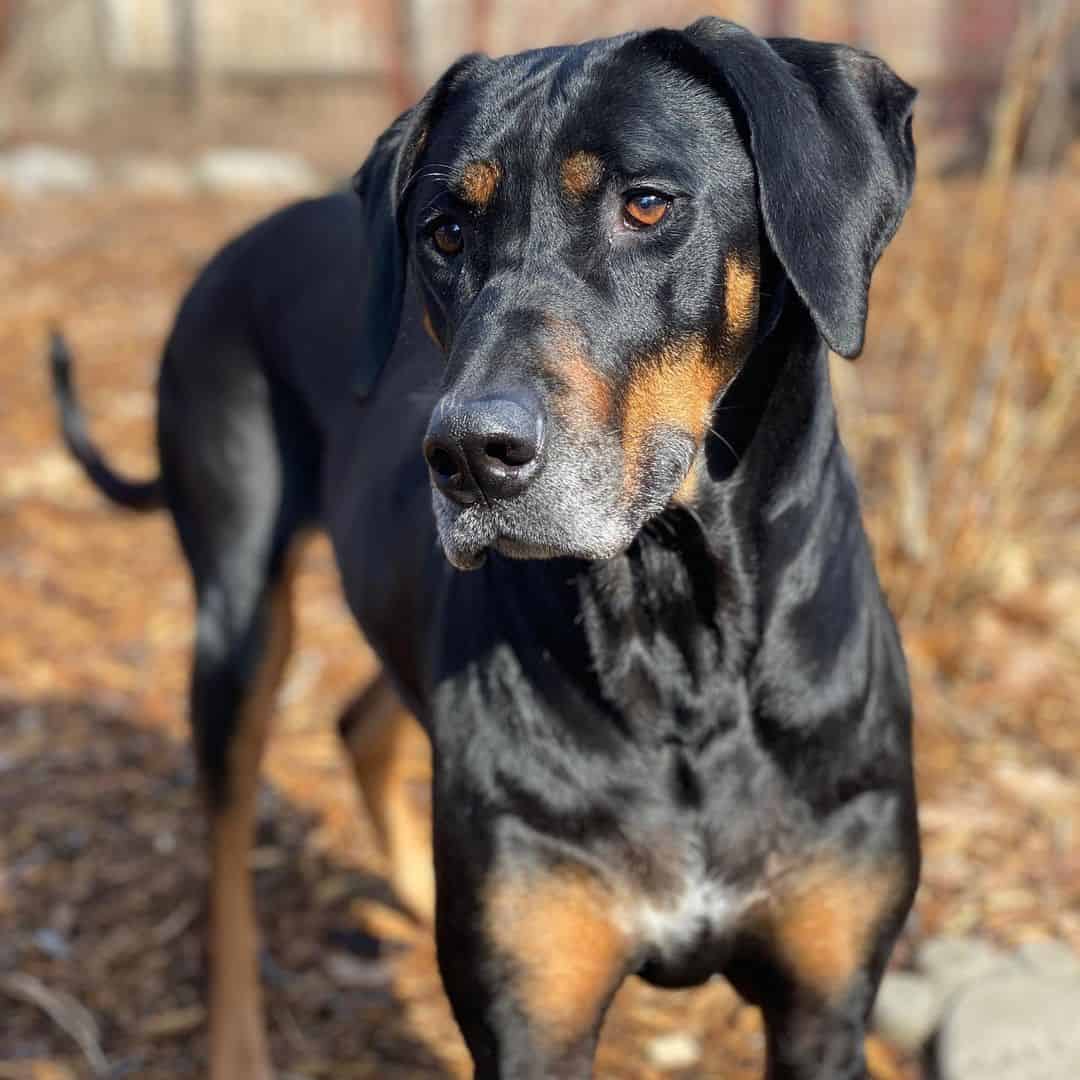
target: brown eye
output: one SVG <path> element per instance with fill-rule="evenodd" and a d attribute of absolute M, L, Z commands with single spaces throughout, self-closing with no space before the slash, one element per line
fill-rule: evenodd
<path fill-rule="evenodd" d="M 666 215 L 672 202 L 668 197 L 652 192 L 642 192 L 628 196 L 624 203 L 624 219 L 627 225 L 635 228 L 650 227 L 657 225 Z"/>
<path fill-rule="evenodd" d="M 437 222 L 431 231 L 431 238 L 438 250 L 447 256 L 455 256 L 462 250 L 464 242 L 461 226 L 456 222 L 446 217 Z"/>

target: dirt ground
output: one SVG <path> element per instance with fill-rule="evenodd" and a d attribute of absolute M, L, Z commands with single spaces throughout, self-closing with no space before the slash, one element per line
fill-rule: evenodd
<path fill-rule="evenodd" d="M 60 319 L 77 351 L 79 379 L 99 442 L 131 474 L 151 473 L 152 384 L 160 345 L 179 294 L 199 265 L 226 236 L 271 207 L 268 200 L 144 200 L 105 194 L 0 207 L 0 1080 L 54 1080 L 95 1075 L 166 1080 L 202 1072 L 205 1020 L 201 1003 L 202 827 L 185 730 L 184 693 L 192 629 L 188 584 L 166 517 L 128 517 L 107 507 L 69 462 L 56 435 L 42 352 L 47 326 Z M 893 489 L 876 449 L 875 425 L 920 408 L 920 372 L 906 368 L 882 330 L 905 301 L 904 275 L 920 246 L 937 245 L 946 260 L 952 231 L 970 207 L 970 191 L 959 184 L 916 206 L 875 287 L 874 314 L 866 357 L 837 375 L 846 428 L 863 470 L 868 511 L 889 586 L 897 588 L 918 706 L 917 754 L 925 853 L 923 888 L 894 963 L 904 965 L 917 941 L 936 933 L 974 933 L 1006 944 L 1052 936 L 1080 948 L 1080 726 L 1080 568 L 1074 531 L 1023 548 L 1023 572 L 966 602 L 920 614 L 883 530 Z M 269 757 L 254 866 L 267 948 L 265 978 L 274 1055 L 281 1077 L 450 1077 L 464 1075 L 465 1054 L 440 991 L 431 941 L 394 910 L 369 830 L 339 756 L 332 724 L 338 709 L 372 673 L 373 661 L 344 611 L 327 546 L 318 540 L 308 549 L 298 592 L 300 626 Z M 674 1076 L 746 1080 L 760 1075 L 762 1041 L 756 1015 L 718 981 L 698 991 L 671 993 L 628 983 L 605 1028 L 597 1075 L 632 1080 Z M 663 1073 L 649 1056 L 656 1037 L 677 1031 L 701 1040 L 699 1063 Z M 1063 530 L 1076 529 L 1075 471 L 1061 464 L 1042 489 Z M 878 1041 L 871 1052 L 876 1080 L 915 1080 L 922 1068 Z M 1076 293 L 1053 300 L 1063 318 Z M 1064 221 L 1080 221 L 1075 198 Z"/>

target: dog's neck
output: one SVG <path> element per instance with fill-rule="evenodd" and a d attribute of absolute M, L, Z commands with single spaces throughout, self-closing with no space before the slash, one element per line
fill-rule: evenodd
<path fill-rule="evenodd" d="M 544 626 L 561 628 L 554 634 L 543 633 L 543 649 L 574 682 L 634 727 L 655 729 L 656 716 L 680 717 L 679 730 L 657 732 L 659 738 L 700 739 L 732 690 L 760 645 L 775 591 L 808 538 L 810 523 L 834 501 L 853 498 L 854 491 L 838 441 L 824 347 L 801 303 L 790 298 L 771 333 L 754 351 L 718 410 L 706 452 L 707 466 L 691 507 L 673 506 L 649 523 L 625 554 L 606 561 L 531 564 L 529 593 L 544 593 Z"/>

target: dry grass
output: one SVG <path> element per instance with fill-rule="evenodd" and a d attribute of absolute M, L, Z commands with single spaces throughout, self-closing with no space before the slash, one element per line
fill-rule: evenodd
<path fill-rule="evenodd" d="M 889 365 L 906 381 L 895 401 L 872 418 L 869 439 L 854 424 L 848 434 L 857 451 L 886 473 L 872 520 L 895 608 L 910 620 L 923 621 L 1031 581 L 1047 564 L 1076 563 L 1080 555 L 1076 533 L 1078 461 L 1063 460 L 1062 450 L 1076 440 L 1080 381 L 1080 284 L 1075 226 L 1080 168 L 1080 146 L 1075 146 L 1059 169 L 1047 168 L 1047 147 L 1061 145 L 1065 115 L 1045 88 L 1062 66 L 1071 5 L 1059 2 L 1037 10 L 1017 33 L 996 118 L 988 165 L 970 190 L 932 178 L 922 181 L 909 219 L 875 286 L 879 315 L 868 351 L 876 366 Z"/>

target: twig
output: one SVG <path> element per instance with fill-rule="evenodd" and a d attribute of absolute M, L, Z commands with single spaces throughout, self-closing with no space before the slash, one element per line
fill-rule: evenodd
<path fill-rule="evenodd" d="M 82 1004 L 65 992 L 51 990 L 40 980 L 28 974 L 16 972 L 0 978 L 0 993 L 38 1007 L 78 1045 L 88 1062 L 95 1076 L 105 1076 L 109 1070 L 109 1063 L 101 1047 L 97 1024 L 92 1015 Z"/>

